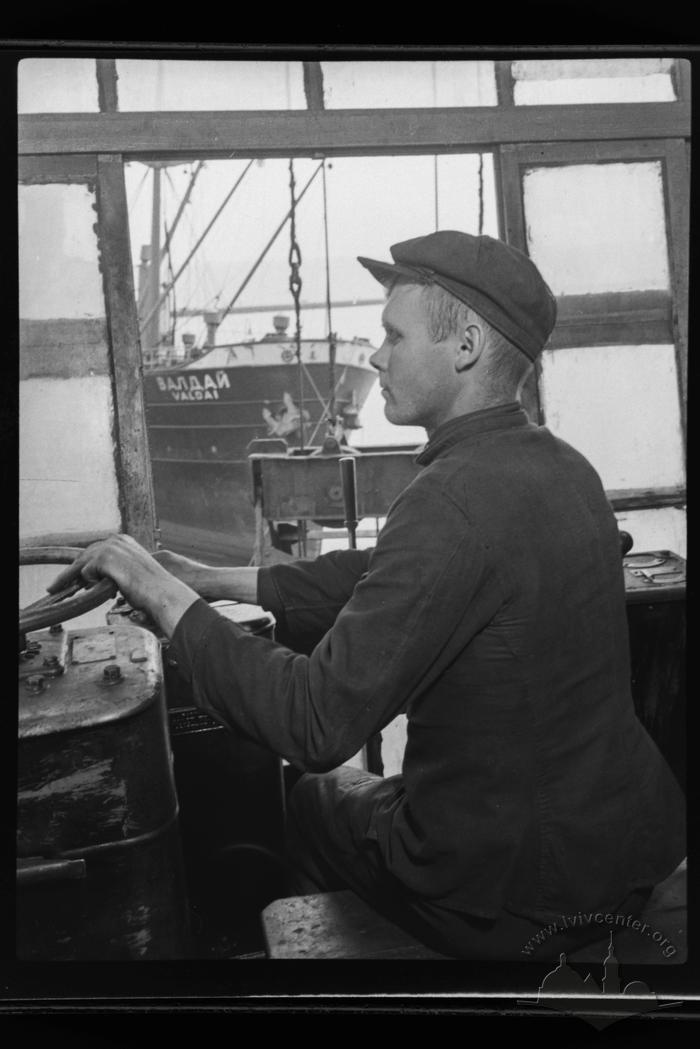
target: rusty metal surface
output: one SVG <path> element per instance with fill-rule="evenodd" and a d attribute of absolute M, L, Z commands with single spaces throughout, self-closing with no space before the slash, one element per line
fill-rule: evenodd
<path fill-rule="evenodd" d="M 157 698 L 161 685 L 160 653 L 157 640 L 146 630 L 130 624 L 55 633 L 45 631 L 28 634 L 29 659 L 26 651 L 20 656 L 19 679 L 19 710 L 18 729 L 20 739 L 84 729 L 132 716 Z M 104 670 L 113 664 L 121 669 L 116 679 Z M 39 688 L 30 679 L 43 678 L 43 687 Z M 47 661 L 54 663 L 50 669 L 45 665 Z"/>
<path fill-rule="evenodd" d="M 343 492 L 338 457 L 263 455 L 250 455 L 250 460 L 262 499 L 263 516 L 272 519 L 286 519 L 343 520 L 344 512 Z M 418 474 L 419 468 L 415 462 L 416 451 L 367 453 L 356 456 L 357 507 L 359 517 L 385 516 L 393 501 Z"/>
<path fill-rule="evenodd" d="M 17 958 L 29 961 L 124 961 L 181 959 L 189 956 L 188 916 L 177 825 L 171 824 L 146 842 L 132 848 L 122 847 L 87 855 L 85 862 L 85 877 L 70 880 L 50 879 L 21 887 L 17 895 L 16 912 Z"/>
<path fill-rule="evenodd" d="M 157 701 L 145 705 L 131 717 L 54 734 L 36 735 L 20 739 L 18 750 L 17 852 L 20 857 L 63 855 L 112 843 L 131 841 L 152 833 L 175 817 L 177 808 L 172 766 L 162 699 L 159 695 Z"/>
<path fill-rule="evenodd" d="M 676 600 L 685 596 L 686 582 L 686 561 L 678 555 L 668 550 L 645 552 L 630 552 L 623 559 L 627 603 Z"/>
<path fill-rule="evenodd" d="M 17 757 L 17 951 L 19 958 L 48 960 L 166 958 L 185 957 L 188 914 L 178 822 L 178 808 L 163 691 L 160 644 L 150 632 L 128 624 L 77 631 L 50 630 L 31 635 L 20 658 L 20 726 Z"/>

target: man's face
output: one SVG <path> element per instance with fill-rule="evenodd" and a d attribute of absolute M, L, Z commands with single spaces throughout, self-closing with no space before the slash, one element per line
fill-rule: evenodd
<path fill-rule="evenodd" d="M 440 342 L 434 342 L 431 336 L 421 287 L 416 285 L 398 285 L 391 292 L 382 315 L 385 338 L 380 348 L 371 356 L 370 361 L 379 372 L 379 379 L 385 401 L 385 417 L 396 425 L 420 425 L 430 432 L 451 416 L 457 388 L 452 342 L 453 338 Z"/>

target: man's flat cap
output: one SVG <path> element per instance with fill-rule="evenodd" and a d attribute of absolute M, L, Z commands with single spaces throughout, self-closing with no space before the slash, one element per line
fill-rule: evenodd
<path fill-rule="evenodd" d="M 534 360 L 547 341 L 556 321 L 556 299 L 537 268 L 527 255 L 497 239 L 448 230 L 440 231 L 391 246 L 392 264 L 359 256 L 358 260 L 384 285 L 397 276 L 414 279 L 419 283 L 435 283 L 477 312 L 530 358 Z"/>

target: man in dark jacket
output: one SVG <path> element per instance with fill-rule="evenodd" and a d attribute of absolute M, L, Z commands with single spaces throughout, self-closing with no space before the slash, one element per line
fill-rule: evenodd
<path fill-rule="evenodd" d="M 633 710 L 619 532 L 599 478 L 584 456 L 529 419 L 518 403 L 518 392 L 555 324 L 555 300 L 530 259 L 499 241 L 445 230 L 393 246 L 391 263 L 359 259 L 389 290 L 383 317 L 386 340 L 373 356 L 390 422 L 424 426 L 429 440 L 417 458 L 423 470 L 392 505 L 374 550 L 334 552 L 319 558 L 258 569 L 213 569 L 164 552 L 152 557 L 125 536 L 91 547 L 55 581 L 56 589 L 80 571 L 87 580 L 109 574 L 132 603 L 150 613 L 171 640 L 170 653 L 202 708 L 307 770 L 291 794 L 288 824 L 289 851 L 299 893 L 350 887 L 432 946 L 456 957 L 517 958 L 534 932 L 556 920 L 564 930 L 550 940 L 552 957 L 592 933 L 560 918 L 593 911 L 635 916 L 654 885 L 671 873 L 684 856 L 684 812 L 682 792 Z M 407 714 L 407 741 L 401 775 L 383 778 L 342 764 L 401 711 Z M 202 598 L 252 601 L 275 613 L 283 639 L 312 639 L 311 655 L 245 632 L 209 607 Z"/>

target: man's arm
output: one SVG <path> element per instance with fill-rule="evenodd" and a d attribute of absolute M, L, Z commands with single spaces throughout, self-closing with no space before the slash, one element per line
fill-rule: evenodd
<path fill-rule="evenodd" d="M 93 583 L 106 575 L 113 579 L 123 594 L 136 607 L 149 613 L 169 639 L 179 619 L 198 596 L 210 600 L 232 600 L 261 605 L 275 614 L 285 639 L 291 634 L 313 643 L 329 629 L 367 567 L 369 551 L 336 551 L 312 561 L 291 562 L 270 568 L 210 566 L 168 551 L 159 551 L 152 555 L 127 535 L 114 535 L 84 550 L 70 566 L 60 572 L 49 588 L 53 593 L 80 576 Z"/>
<path fill-rule="evenodd" d="M 232 600 L 254 604 L 258 603 L 258 567 L 226 567 L 210 566 L 182 556 L 167 550 L 161 550 L 153 554 L 154 559 L 171 574 L 183 582 L 203 598 L 210 601 L 221 600 Z"/>
<path fill-rule="evenodd" d="M 258 604 L 274 614 L 277 623 L 276 638 L 298 651 L 309 653 L 332 626 L 341 610 L 351 598 L 356 586 L 368 570 L 371 550 L 341 550 L 322 555 L 312 561 L 302 560 L 279 563 L 260 570 L 258 581 Z"/>
<path fill-rule="evenodd" d="M 216 567 L 206 565 L 167 551 L 159 551 L 153 556 L 163 567 L 207 600 L 236 600 L 260 605 L 275 615 L 278 639 L 299 651 L 310 651 L 332 625 L 341 609 L 350 598 L 357 583 L 367 571 L 370 550 L 340 550 L 313 559 L 284 562 L 268 567 Z"/>
<path fill-rule="evenodd" d="M 265 637 L 252 635 L 221 615 L 128 536 L 114 536 L 87 549 L 51 584 L 54 591 L 80 574 L 90 582 L 109 575 L 132 604 L 150 613 L 171 641 L 170 656 L 192 687 L 194 703 L 295 763 L 316 771 L 340 765 L 435 681 L 454 658 L 455 629 L 445 630 L 445 623 L 459 623 L 460 644 L 480 630 L 492 619 L 502 598 L 479 539 L 458 508 L 433 485 L 411 485 L 394 506 L 368 564 L 334 622 L 307 658 Z"/>
<path fill-rule="evenodd" d="M 458 507 L 432 486 L 412 487 L 395 506 L 369 560 L 370 565 L 332 625 L 307 657 L 268 639 L 246 633 L 201 601 L 189 608 L 174 632 L 169 654 L 191 686 L 195 704 L 301 766 L 315 771 L 335 767 L 353 755 L 366 741 L 433 684 L 455 658 L 458 649 L 492 619 L 504 597 L 481 542 Z"/>

